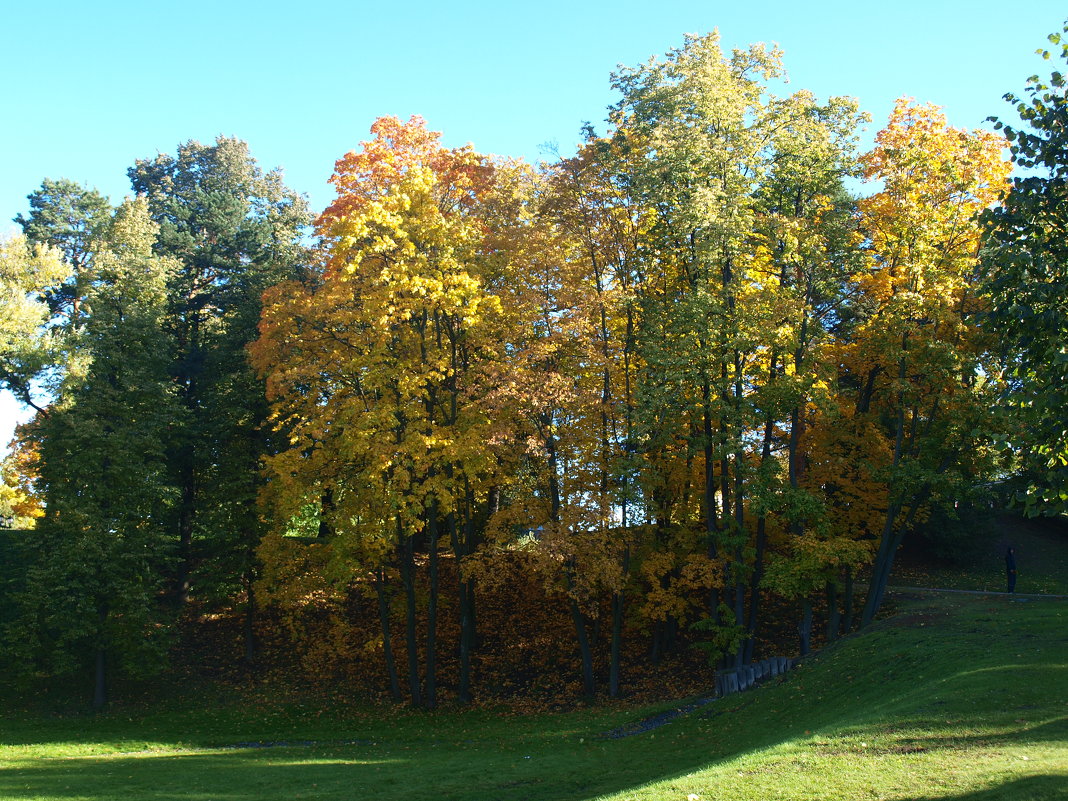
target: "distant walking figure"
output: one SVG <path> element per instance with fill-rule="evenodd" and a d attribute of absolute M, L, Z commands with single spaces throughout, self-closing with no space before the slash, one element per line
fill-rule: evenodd
<path fill-rule="evenodd" d="M 1017 575 L 1017 571 L 1015 555 L 1015 549 L 1009 546 L 1005 558 L 1007 574 L 1008 593 L 1015 593 L 1015 588 Z"/>

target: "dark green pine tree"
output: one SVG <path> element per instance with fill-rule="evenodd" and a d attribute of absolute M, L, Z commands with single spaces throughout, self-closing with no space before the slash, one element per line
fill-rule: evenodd
<path fill-rule="evenodd" d="M 68 179 L 44 179 L 40 188 L 27 196 L 30 206 L 29 216 L 17 215 L 14 219 L 30 242 L 54 247 L 60 250 L 72 271 L 70 280 L 48 295 L 48 301 L 54 315 L 63 316 L 72 328 L 78 328 L 83 320 L 82 305 L 86 290 L 92 279 L 93 241 L 104 227 L 108 225 L 113 211 L 107 200 L 97 190 L 84 187 Z"/>
<path fill-rule="evenodd" d="M 148 672 L 162 665 L 169 640 L 159 600 L 165 568 L 174 551 L 173 521 L 178 495 L 166 463 L 166 444 L 174 429 L 181 426 L 183 413 L 171 379 L 162 322 L 166 308 L 166 286 L 173 263 L 151 252 L 158 228 L 150 219 L 145 201 L 124 203 L 94 248 L 94 279 L 85 292 L 87 315 L 83 340 L 91 362 L 82 378 L 68 381 L 62 394 L 33 424 L 39 451 L 39 476 L 47 511 L 35 535 L 36 556 L 29 571 L 15 641 L 25 652 L 26 661 L 56 675 L 93 672 L 93 704 L 98 708 L 106 703 L 108 678 L 114 668 L 133 674 Z"/>
<path fill-rule="evenodd" d="M 138 162 L 128 171 L 135 191 L 147 197 L 152 216 L 161 229 L 155 252 L 176 259 L 180 266 L 170 281 L 166 329 L 170 339 L 171 370 L 189 421 L 172 443 L 170 459 L 180 494 L 177 523 L 178 558 L 173 589 L 175 600 L 185 602 L 192 593 L 205 602 L 227 599 L 244 590 L 250 615 L 254 552 L 262 533 L 256 505 L 262 455 L 268 450 L 263 424 L 268 413 L 263 388 L 248 365 L 246 346 L 256 338 L 263 290 L 284 278 L 293 277 L 307 259 L 302 237 L 310 218 L 304 198 L 286 188 L 279 171 L 263 173 L 241 140 L 220 137 L 212 146 L 187 141 L 176 153 Z M 251 656 L 251 628 L 245 654 Z"/>

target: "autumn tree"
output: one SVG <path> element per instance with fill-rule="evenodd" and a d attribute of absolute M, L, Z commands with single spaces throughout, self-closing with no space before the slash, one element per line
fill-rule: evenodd
<path fill-rule="evenodd" d="M 558 233 L 553 245 L 559 255 L 560 292 L 544 292 L 543 313 L 568 309 L 554 323 L 567 346 L 557 346 L 553 352 L 569 356 L 564 360 L 554 359 L 553 367 L 572 376 L 567 389 L 553 393 L 567 419 L 567 436 L 578 448 L 561 478 L 569 483 L 571 501 L 588 508 L 583 522 L 570 530 L 572 569 L 567 581 L 583 662 L 584 683 L 588 694 L 593 692 L 592 664 L 584 616 L 598 605 L 588 602 L 604 593 L 610 595 L 611 639 L 609 650 L 608 691 L 611 698 L 620 695 L 624 597 L 634 546 L 642 519 L 635 453 L 636 384 L 639 366 L 636 336 L 641 323 L 637 301 L 642 277 L 638 255 L 648 217 L 621 180 L 631 148 L 624 132 L 602 139 L 587 128 L 586 141 L 576 156 L 561 160 L 547 170 L 540 213 Z M 545 319 L 542 329 L 552 339 L 553 320 Z M 577 573 L 579 551 L 589 564 Z M 583 597 L 585 611 L 576 604 Z"/>
<path fill-rule="evenodd" d="M 18 235 L 0 240 L 0 388 L 9 389 L 23 404 L 35 406 L 31 383 L 48 369 L 62 361 L 63 336 L 53 328 L 48 297 L 70 277 L 70 266 L 63 262 L 59 250 L 41 245 L 31 245 L 24 236 Z"/>
<path fill-rule="evenodd" d="M 750 659 L 759 620 L 761 586 L 766 583 L 782 595 L 800 600 L 802 649 L 807 649 L 811 615 L 811 595 L 819 589 L 828 592 L 828 607 L 834 610 L 840 574 L 857 567 L 859 553 L 850 547 L 850 535 L 842 530 L 829 539 L 825 528 L 823 484 L 812 482 L 806 474 L 810 460 L 806 453 L 806 434 L 821 409 L 827 407 L 835 377 L 834 344 L 848 332 L 853 274 L 862 260 L 855 203 L 843 183 L 858 173 L 855 151 L 857 131 L 866 118 L 851 98 L 834 98 L 819 104 L 810 93 L 802 91 L 775 102 L 777 124 L 772 161 L 757 193 L 757 217 L 751 242 L 759 257 L 752 274 L 761 289 L 751 298 L 773 335 L 765 336 L 754 351 L 752 401 L 758 419 L 759 455 L 753 454 L 756 478 L 750 491 L 754 533 L 754 550 L 747 619 L 746 657 Z M 773 544 L 779 563 L 765 582 L 763 564 Z M 841 559 L 835 553 L 845 550 L 853 558 Z M 777 530 L 778 542 L 771 543 L 770 531 Z"/>
<path fill-rule="evenodd" d="M 493 487 L 496 462 L 491 453 L 496 428 L 485 399 L 494 385 L 501 342 L 499 302 L 485 289 L 492 278 L 492 259 L 484 258 L 480 206 L 493 181 L 493 166 L 469 148 L 447 150 L 419 119 L 380 118 L 371 129 L 376 137 L 338 161 L 332 180 L 339 194 L 317 222 L 325 256 L 321 276 L 301 286 L 285 284 L 272 291 L 254 358 L 266 376 L 278 423 L 293 446 L 270 461 L 273 481 L 300 474 L 315 492 L 328 537 L 365 537 L 362 547 L 339 549 L 339 554 L 365 554 L 382 561 L 365 563 L 372 572 L 396 563 L 404 584 L 409 693 L 414 704 L 437 702 L 437 620 L 440 543 L 449 541 L 458 560 L 467 554 Z M 416 550 L 426 551 L 428 588 L 425 649 L 421 666 L 416 614 Z M 469 650 L 474 635 L 466 590 L 460 596 L 462 650 Z M 340 468 L 314 478 L 305 471 L 325 460 Z M 461 675 L 461 695 L 469 695 L 469 675 Z"/>
<path fill-rule="evenodd" d="M 665 545 L 685 531 L 703 531 L 703 567 L 696 552 L 685 557 L 688 564 L 665 565 L 660 589 L 681 578 L 683 570 L 704 572 L 709 591 L 704 613 L 710 624 L 727 627 L 717 640 L 739 642 L 739 633 L 756 631 L 769 515 L 786 518 L 795 538 L 801 534 L 801 500 L 799 444 L 814 391 L 828 380 L 821 356 L 843 305 L 842 281 L 851 272 L 857 240 L 851 201 L 842 184 L 852 172 L 855 132 L 863 117 L 852 100 L 836 98 L 821 104 L 807 91 L 777 99 L 768 89 L 768 81 L 782 75 L 781 52 L 759 45 L 725 54 L 714 35 L 690 38 L 666 59 L 621 72 L 614 80 L 623 97 L 611 118 L 639 155 L 623 178 L 628 191 L 650 214 L 648 233 L 639 247 L 644 278 L 637 298 L 641 309 L 637 417 L 646 466 L 642 478 L 647 514 Z M 736 658 L 743 661 L 751 645 L 737 650 Z"/>
<path fill-rule="evenodd" d="M 861 623 L 869 624 L 880 605 L 896 551 L 905 529 L 914 523 L 932 497 L 965 471 L 969 458 L 993 432 L 986 413 L 997 390 L 995 365 L 988 360 L 989 344 L 983 342 L 974 315 L 981 308 L 975 290 L 981 234 L 978 215 L 1001 197 L 1010 167 L 1000 156 L 1004 140 L 992 133 L 951 128 L 939 109 L 902 100 L 897 104 L 886 127 L 876 137 L 876 147 L 862 158 L 866 179 L 882 181 L 882 189 L 860 203 L 872 266 L 857 278 L 869 311 L 841 355 L 846 385 L 854 389 L 853 419 L 876 422 L 882 434 L 865 447 L 885 451 L 887 466 L 879 475 L 884 489 L 878 502 L 882 519 L 872 577 Z"/>

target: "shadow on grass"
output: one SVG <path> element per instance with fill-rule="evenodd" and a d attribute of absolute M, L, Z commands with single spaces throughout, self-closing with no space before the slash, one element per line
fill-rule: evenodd
<path fill-rule="evenodd" d="M 951 796 L 926 796 L 911 798 L 907 801 L 1061 801 L 1068 798 L 1068 775 L 1036 775 L 1008 781 L 998 786 L 984 790 Z"/>
<path fill-rule="evenodd" d="M 0 798 L 27 801 L 31 799 L 142 799 L 150 801 L 262 801 L 270 799 L 317 799 L 386 798 L 401 801 L 525 801 L 574 801 L 629 791 L 657 781 L 687 783 L 690 774 L 799 738 L 800 732 L 791 729 L 732 743 L 730 728 L 712 733 L 710 719 L 696 718 L 620 742 L 562 737 L 548 747 L 530 740 L 448 744 L 396 743 L 183 752 L 153 751 L 17 760 L 0 772 Z M 876 752 L 883 758 L 942 748 L 995 747 L 1018 745 L 1027 741 L 1065 741 L 1068 724 L 1063 717 L 1028 729 L 963 738 L 937 731 L 932 720 L 897 718 L 895 724 L 905 729 L 894 743 Z M 950 801 L 1052 801 L 1068 798 L 1068 776 L 1041 775 L 1012 780 L 995 788 L 941 798 Z M 845 736 L 873 735 L 883 723 L 838 730 Z M 920 740 L 909 733 L 930 725 L 930 735 Z M 927 801 L 927 796 L 918 795 L 909 801 Z"/>
<path fill-rule="evenodd" d="M 973 619 L 953 639 L 921 628 L 910 633 L 886 629 L 857 637 L 804 666 L 782 683 L 718 701 L 706 710 L 643 735 L 610 741 L 597 736 L 622 721 L 601 713 L 502 719 L 485 712 L 395 716 L 379 719 L 318 721 L 295 715 L 272 718 L 269 710 L 222 713 L 214 723 L 215 710 L 158 717 L 138 723 L 111 718 L 76 721 L 22 721 L 0 724 L 0 744 L 13 746 L 0 753 L 0 798 L 21 801 L 32 799 L 135 799 L 149 801 L 248 801 L 373 798 L 401 801 L 580 801 L 614 793 L 646 793 L 645 798 L 686 798 L 685 785 L 741 775 L 731 761 L 759 762 L 781 745 L 776 770 L 804 773 L 820 781 L 819 764 L 838 764 L 848 772 L 853 752 L 849 738 L 871 742 L 884 763 L 893 763 L 891 782 L 910 775 L 915 754 L 929 749 L 967 766 L 970 750 L 1068 741 L 1062 697 L 1051 698 L 1050 687 L 1062 686 L 1068 650 L 1055 638 L 1026 658 L 1042 664 L 1020 664 L 1016 638 L 994 637 L 1003 626 L 1016 634 L 1058 629 L 1063 622 L 1051 608 L 1040 621 L 1018 611 L 988 622 Z M 940 797 L 952 801 L 1066 801 L 1068 777 L 1039 775 L 1008 780 L 992 789 Z M 223 744 L 255 739 L 336 741 L 301 748 L 180 750 L 184 744 Z M 923 788 L 943 763 L 928 763 L 914 785 Z M 673 785 L 658 796 L 640 788 L 656 781 Z M 43 744 L 89 743 L 64 750 Z M 160 743 L 159 750 L 137 751 L 147 743 Z M 85 753 L 128 748 L 135 753 Z M 912 801 L 928 801 L 919 788 Z"/>

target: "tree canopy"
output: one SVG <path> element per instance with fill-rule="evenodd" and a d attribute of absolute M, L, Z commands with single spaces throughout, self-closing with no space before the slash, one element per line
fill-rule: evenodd
<path fill-rule="evenodd" d="M 93 672 L 96 704 L 104 704 L 111 675 L 158 669 L 179 630 L 197 632 L 207 619 L 241 618 L 242 662 L 253 666 L 265 628 L 319 678 L 359 664 L 381 692 L 433 708 L 446 688 L 464 702 L 477 697 L 487 662 L 539 650 L 573 669 L 575 693 L 623 695 L 634 663 L 656 664 L 697 647 L 712 666 L 744 665 L 766 648 L 769 625 L 795 620 L 800 652 L 871 622 L 879 611 L 897 550 L 907 536 L 948 537 L 942 526 L 1018 474 L 1029 510 L 1062 513 L 1068 498 L 1065 373 L 1065 76 L 1031 80 L 1014 103 L 1024 123 L 988 131 L 953 128 L 938 107 L 901 99 L 865 154 L 857 146 L 867 116 L 853 98 L 780 93 L 784 53 L 760 44 L 725 53 L 716 33 L 689 37 L 662 58 L 616 72 L 606 132 L 587 126 L 576 154 L 535 166 L 445 145 L 421 118 L 382 117 L 333 170 L 334 201 L 313 223 L 304 199 L 254 160 L 245 142 L 226 137 L 137 161 L 128 173 L 135 196 L 114 208 L 91 188 L 47 179 L 30 197 L 22 233 L 0 242 L 0 384 L 38 407 L 5 467 L 1 503 L 38 522 L 16 618 L 4 633 L 23 672 Z M 531 634 L 537 615 L 560 620 L 574 646 Z M 1024 172 L 1010 183 L 1005 143 Z M 860 610 L 855 579 L 869 586 Z"/>

